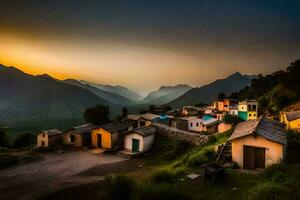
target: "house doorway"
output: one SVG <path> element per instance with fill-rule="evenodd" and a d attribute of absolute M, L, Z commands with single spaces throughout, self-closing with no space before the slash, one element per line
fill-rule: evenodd
<path fill-rule="evenodd" d="M 70 141 L 71 143 L 75 143 L 75 135 L 70 135 Z"/>
<path fill-rule="evenodd" d="M 45 143 L 46 142 L 42 141 L 42 147 L 45 147 Z"/>
<path fill-rule="evenodd" d="M 102 146 L 102 135 L 101 134 L 97 134 L 97 146 L 101 148 Z"/>
<path fill-rule="evenodd" d="M 266 150 L 265 148 L 249 146 L 244 146 L 243 149 L 243 169 L 247 169 L 251 170 L 259 168 L 265 168 L 265 154 Z"/>
<path fill-rule="evenodd" d="M 140 146 L 140 141 L 137 139 L 132 139 L 132 151 L 135 152 L 139 152 Z"/>

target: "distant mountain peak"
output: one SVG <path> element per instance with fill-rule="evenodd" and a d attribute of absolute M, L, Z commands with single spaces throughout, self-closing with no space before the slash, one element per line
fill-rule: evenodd
<path fill-rule="evenodd" d="M 171 89 L 184 89 L 191 88 L 189 89 L 193 88 L 187 84 L 176 84 L 178 85 L 170 86 L 162 86 L 158 89 L 160 90 Z"/>

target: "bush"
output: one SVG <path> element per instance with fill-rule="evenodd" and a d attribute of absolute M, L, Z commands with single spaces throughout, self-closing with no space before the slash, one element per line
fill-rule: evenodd
<path fill-rule="evenodd" d="M 10 154 L 6 154 L 2 153 L 1 155 L 0 153 L 0 169 L 12 166 L 18 163 L 19 160 L 18 159 L 16 156 Z"/>
<path fill-rule="evenodd" d="M 135 199 L 138 189 L 138 187 L 135 181 L 131 178 L 125 175 L 116 175 L 112 176 L 108 176 L 105 180 L 107 189 L 107 199 L 112 200 L 117 200 L 121 199 L 124 200 L 128 200 Z"/>
<path fill-rule="evenodd" d="M 283 189 L 278 184 L 271 182 L 265 182 L 256 186 L 249 190 L 245 197 L 245 199 L 250 200 L 258 200 L 256 199 L 263 200 L 284 200 L 286 199 Z"/>
<path fill-rule="evenodd" d="M 214 147 L 212 146 L 208 146 L 206 147 L 205 147 L 200 150 L 195 151 L 188 155 L 184 158 L 184 162 L 189 166 L 192 167 L 199 166 L 206 163 L 211 162 L 215 155 Z"/>
<path fill-rule="evenodd" d="M 25 134 L 21 134 L 16 137 L 14 141 L 14 147 L 17 148 L 23 147 L 27 147 L 33 144 L 34 144 L 35 138 L 32 134 L 28 133 L 23 133 Z"/>
<path fill-rule="evenodd" d="M 244 121 L 243 119 L 235 115 L 225 115 L 223 119 L 224 122 L 226 123 L 235 125 L 239 123 L 240 122 Z"/>
<path fill-rule="evenodd" d="M 191 148 L 191 144 L 183 140 L 178 140 L 170 137 L 159 135 L 157 135 L 157 136 L 150 152 L 150 157 L 152 158 L 148 160 L 151 162 L 156 162 L 154 163 L 160 162 L 171 161 L 177 158 L 186 152 Z"/>
<path fill-rule="evenodd" d="M 162 168 L 157 170 L 152 174 L 151 179 L 153 183 L 172 183 L 176 181 L 176 178 L 183 174 L 185 170 L 183 167 L 178 167 L 180 168 Z"/>
<path fill-rule="evenodd" d="M 139 200 L 165 200 L 169 199 L 176 200 L 187 200 L 189 199 L 188 196 L 184 194 L 185 193 L 179 190 L 175 187 L 169 184 L 147 184 L 145 185 L 141 185 L 141 186 L 138 197 Z"/>

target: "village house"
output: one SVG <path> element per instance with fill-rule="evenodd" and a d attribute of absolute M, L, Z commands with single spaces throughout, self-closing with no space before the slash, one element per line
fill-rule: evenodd
<path fill-rule="evenodd" d="M 54 130 L 50 130 L 44 131 L 37 136 L 37 147 L 47 147 L 59 145 L 62 143 L 62 132 L 56 129 L 52 129 Z"/>
<path fill-rule="evenodd" d="M 188 130 L 191 131 L 195 132 L 199 132 L 203 131 L 201 129 L 201 124 L 202 122 L 201 118 L 197 117 L 183 117 L 182 119 L 186 120 L 188 124 Z"/>
<path fill-rule="evenodd" d="M 135 129 L 126 133 L 124 140 L 124 148 L 126 151 L 135 152 L 145 152 L 149 151 L 154 141 L 156 130 L 153 126 L 146 126 L 148 127 L 144 127 L 136 129 Z"/>
<path fill-rule="evenodd" d="M 239 102 L 238 107 L 238 116 L 242 119 L 246 121 L 249 120 L 257 119 L 258 115 L 258 102 L 255 100 L 244 100 L 246 101 Z"/>
<path fill-rule="evenodd" d="M 215 133 L 218 132 L 218 125 L 220 122 L 219 120 L 215 118 L 213 118 L 206 120 L 202 120 L 201 127 L 199 128 L 203 131 L 211 133 Z"/>
<path fill-rule="evenodd" d="M 186 131 L 188 131 L 188 120 L 185 120 L 188 118 L 172 117 L 174 118 L 170 118 L 169 125 L 170 127 L 175 128 Z"/>
<path fill-rule="evenodd" d="M 217 111 L 222 112 L 224 111 L 224 101 L 222 100 L 218 100 L 214 102 L 214 107 Z"/>
<path fill-rule="evenodd" d="M 231 106 L 230 105 L 229 110 L 228 114 L 230 115 L 233 115 L 238 116 L 238 107 L 236 106 Z"/>
<path fill-rule="evenodd" d="M 236 107 L 236 106 L 238 103 L 239 102 L 235 99 L 224 99 L 223 104 L 224 109 L 222 109 L 226 112 L 229 112 L 230 110 L 230 108 L 235 107 Z"/>
<path fill-rule="evenodd" d="M 65 144 L 72 145 L 78 147 L 88 146 L 91 145 L 91 133 L 94 128 L 96 128 L 97 127 L 93 124 L 89 123 L 87 124 L 71 128 L 64 132 L 63 137 L 63 143 Z"/>
<path fill-rule="evenodd" d="M 127 132 L 132 130 L 137 127 L 136 125 L 136 121 L 134 120 L 123 120 L 125 121 L 115 122 L 109 123 L 96 128 L 92 131 L 92 146 L 107 149 L 111 149 L 116 147 L 123 148 L 124 142 L 124 136 Z"/>
<path fill-rule="evenodd" d="M 280 121 L 285 125 L 286 129 L 290 129 L 298 131 L 300 131 L 300 109 L 299 111 L 295 111 L 285 112 L 280 113 Z"/>
<path fill-rule="evenodd" d="M 249 169 L 264 168 L 277 163 L 281 162 L 285 157 L 286 148 L 287 144 L 287 140 L 285 131 L 281 123 L 268 119 L 264 117 L 259 118 L 259 119 L 242 122 L 237 125 L 233 133 L 229 139 L 232 144 L 232 160 L 236 163 L 243 169 Z"/>
<path fill-rule="evenodd" d="M 128 120 L 132 120 L 136 121 L 138 129 L 139 128 L 145 126 L 149 126 L 153 123 L 155 122 L 159 122 L 161 118 L 161 116 L 159 115 L 154 114 L 150 113 L 144 113 L 146 114 L 129 115 L 127 117 Z"/>

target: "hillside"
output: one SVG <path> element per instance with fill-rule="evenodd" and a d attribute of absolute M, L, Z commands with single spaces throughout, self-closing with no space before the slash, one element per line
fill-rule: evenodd
<path fill-rule="evenodd" d="M 35 76 L 27 74 L 13 67 L 7 67 L 0 64 L 0 107 L 1 111 L 0 120 L 4 121 L 11 120 L 19 120 L 28 118 L 35 119 L 45 118 L 54 119 L 68 119 L 81 117 L 84 110 L 88 107 L 98 104 L 109 106 L 113 115 L 115 113 L 121 108 L 105 100 L 85 89 L 72 85 L 64 83 L 53 78 L 48 75 L 43 75 Z"/>
<path fill-rule="evenodd" d="M 84 84 L 87 84 L 102 90 L 105 91 L 119 95 L 120 95 L 132 101 L 136 101 L 140 99 L 142 97 L 139 94 L 133 91 L 128 89 L 128 88 L 118 85 L 114 86 L 108 85 L 103 85 L 89 82 L 81 80 L 80 82 Z"/>
<path fill-rule="evenodd" d="M 241 74 L 237 72 L 233 74 L 224 79 L 217 80 L 207 85 L 203 86 L 199 88 L 194 88 L 190 90 L 181 96 L 167 104 L 168 105 L 174 108 L 175 107 L 180 107 L 186 105 L 194 105 L 198 103 L 203 103 L 210 104 L 217 98 L 219 93 L 223 92 L 228 95 L 232 93 L 233 92 L 238 91 L 246 86 L 248 86 L 251 84 L 251 80 L 254 76 L 242 75 Z"/>
<path fill-rule="evenodd" d="M 299 59 L 289 65 L 285 71 L 281 70 L 264 76 L 260 75 L 255 79 L 252 80 L 251 86 L 244 88 L 238 92 L 232 93 L 230 97 L 240 99 L 251 98 L 258 99 L 259 103 L 260 112 L 269 114 L 277 116 L 280 111 L 286 107 L 299 101 L 300 99 L 300 59 Z"/>
<path fill-rule="evenodd" d="M 164 86 L 160 87 L 157 91 L 154 91 L 148 94 L 141 102 L 148 104 L 150 104 L 159 106 L 167 103 L 179 97 L 191 89 L 192 89 L 192 87 L 188 85 L 182 84 L 178 84 L 180 85 L 172 86 Z"/>
<path fill-rule="evenodd" d="M 67 79 L 62 82 L 64 82 L 70 84 L 75 85 L 88 90 L 92 92 L 101 98 L 102 98 L 109 102 L 123 106 L 128 105 L 133 103 L 132 101 L 121 95 L 104 90 L 100 89 L 99 87 L 95 87 L 91 85 L 86 82 L 76 80 L 72 79 Z"/>

